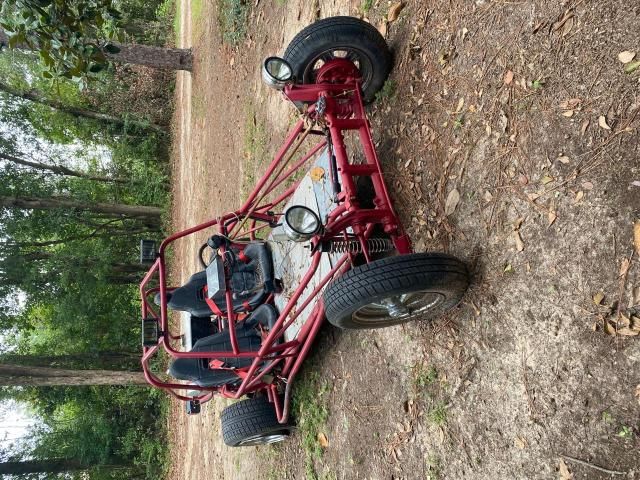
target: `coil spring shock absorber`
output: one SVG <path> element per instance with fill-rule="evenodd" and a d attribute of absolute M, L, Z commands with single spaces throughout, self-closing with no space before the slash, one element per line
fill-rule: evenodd
<path fill-rule="evenodd" d="M 322 251 L 329 253 L 349 253 L 356 254 L 363 253 L 362 244 L 356 239 L 348 239 L 346 240 L 335 240 L 327 241 L 322 243 Z M 392 241 L 386 238 L 370 238 L 365 241 L 367 249 L 370 254 L 387 252 L 393 250 L 395 247 Z"/>

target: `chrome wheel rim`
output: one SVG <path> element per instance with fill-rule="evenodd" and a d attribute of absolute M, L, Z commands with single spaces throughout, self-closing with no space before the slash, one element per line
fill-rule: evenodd
<path fill-rule="evenodd" d="M 304 83 L 314 83 L 318 70 L 326 63 L 331 60 L 340 58 L 350 60 L 358 69 L 362 77 L 361 84 L 362 91 L 365 90 L 372 78 L 372 66 L 370 61 L 363 52 L 352 47 L 335 47 L 326 50 L 317 55 L 306 67 L 303 75 Z"/>
<path fill-rule="evenodd" d="M 279 433 L 277 434 L 270 434 L 264 435 L 260 434 L 249 437 L 243 440 L 239 444 L 239 446 L 247 446 L 264 445 L 276 443 L 283 441 L 287 438 L 286 434 Z"/>
<path fill-rule="evenodd" d="M 436 309 L 441 306 L 445 299 L 444 295 L 440 293 L 428 291 L 419 291 L 387 297 L 359 308 L 352 315 L 352 320 L 356 323 L 363 325 L 375 325 L 379 323 L 386 323 L 390 321 L 394 321 L 398 323 L 402 322 Z"/>

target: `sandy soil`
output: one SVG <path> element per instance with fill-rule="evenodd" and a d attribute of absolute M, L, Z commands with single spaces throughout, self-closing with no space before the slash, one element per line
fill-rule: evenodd
<path fill-rule="evenodd" d="M 472 263 L 476 275 L 471 291 L 457 312 L 431 324 L 418 323 L 376 332 L 341 332 L 325 326 L 310 361 L 329 390 L 322 396 L 330 412 L 324 431 L 330 442 L 322 456 L 311 460 L 316 477 L 323 479 L 575 479 L 640 478 L 639 369 L 640 345 L 638 337 L 616 334 L 612 322 L 638 312 L 640 300 L 632 294 L 640 284 L 640 267 L 632 243 L 632 224 L 640 215 L 640 173 L 639 150 L 640 70 L 626 75 L 617 55 L 624 50 L 639 51 L 640 7 L 634 0 L 591 0 L 502 2 L 455 0 L 449 2 L 409 1 L 397 20 L 389 25 L 387 36 L 395 56 L 395 95 L 377 102 L 371 109 L 374 134 L 399 210 L 418 250 L 447 250 Z M 183 0 L 183 45 L 193 45 L 196 61 L 193 75 L 178 77 L 178 153 L 174 167 L 174 226 L 184 228 L 241 203 L 240 178 L 257 175 L 261 162 L 248 162 L 246 134 L 250 125 L 265 125 L 266 154 L 278 147 L 292 116 L 289 106 L 260 83 L 259 64 L 266 55 L 281 53 L 296 32 L 317 18 L 340 14 L 360 15 L 360 1 L 260 0 L 252 3 L 247 40 L 236 48 L 221 45 L 214 2 L 205 3 L 201 17 L 191 20 L 188 0 Z M 171 421 L 172 457 L 171 479 L 310 478 L 299 436 L 280 446 L 234 450 L 221 445 L 218 413 L 225 403 L 221 400 L 204 405 L 202 415 L 188 418 L 176 404 Z M 179 245 L 173 272 L 183 279 L 195 271 L 195 250 L 201 238 Z M 386 17 L 390 3 L 377 1 L 365 16 L 377 26 Z M 452 190 L 461 196 L 454 207 Z"/>

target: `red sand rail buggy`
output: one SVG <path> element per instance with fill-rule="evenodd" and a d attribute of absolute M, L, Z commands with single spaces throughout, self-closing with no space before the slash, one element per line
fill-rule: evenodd
<path fill-rule="evenodd" d="M 199 413 L 200 405 L 216 394 L 231 398 L 249 397 L 227 407 L 221 414 L 224 442 L 232 446 L 264 444 L 283 440 L 293 428 L 289 420 L 292 384 L 325 318 L 340 328 L 377 328 L 435 316 L 458 303 L 470 283 L 466 265 L 454 257 L 439 253 L 414 253 L 392 204 L 372 138 L 364 107 L 383 86 L 392 65 L 392 57 L 384 38 L 368 23 L 351 17 L 334 17 L 318 21 L 297 34 L 281 59 L 273 56 L 264 61 L 262 79 L 292 102 L 302 115 L 242 208 L 168 237 L 156 250 L 154 243 L 142 241 L 141 258 L 153 264 L 141 283 L 144 372 L 148 381 L 187 402 L 187 413 Z M 204 230 L 209 237 L 198 253 L 203 268 L 180 287 L 167 287 L 166 253 L 172 242 Z M 168 373 L 174 379 L 165 381 L 149 367 L 150 360 L 162 347 L 172 358 Z M 168 309 L 180 312 L 184 316 L 181 336 L 170 332 Z"/>

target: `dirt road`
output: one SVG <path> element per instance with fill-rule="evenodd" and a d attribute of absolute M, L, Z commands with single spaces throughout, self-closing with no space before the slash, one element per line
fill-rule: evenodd
<path fill-rule="evenodd" d="M 387 25 L 387 36 L 396 60 L 388 90 L 371 109 L 374 134 L 396 202 L 418 250 L 447 250 L 467 260 L 474 267 L 474 287 L 456 313 L 430 324 L 420 323 L 374 332 L 342 332 L 324 328 L 301 386 L 313 392 L 315 400 L 299 406 L 303 416 L 320 412 L 318 432 L 299 433 L 284 445 L 234 450 L 221 445 L 218 414 L 225 401 L 207 403 L 201 416 L 187 417 L 177 404 L 172 421 L 172 479 L 551 479 L 640 478 L 640 368 L 640 338 L 630 335 L 632 314 L 640 314 L 640 263 L 632 241 L 633 222 L 640 216 L 640 169 L 639 152 L 640 69 L 628 74 L 618 56 L 622 51 L 640 52 L 640 5 L 632 0 L 519 1 L 453 0 L 449 2 L 408 1 L 397 20 Z M 182 0 L 182 42 L 193 46 L 196 60 L 193 76 L 178 81 L 178 141 L 174 171 L 174 227 L 184 227 L 239 205 L 244 190 L 280 143 L 293 114 L 280 97 L 260 84 L 259 64 L 266 55 L 281 53 L 296 32 L 316 19 L 338 14 L 363 15 L 378 27 L 388 13 L 390 2 L 271 0 L 251 2 L 246 38 L 236 47 L 222 45 L 214 1 L 190 11 L 189 0 Z M 196 271 L 196 241 L 180 244 L 173 272 L 182 279 Z M 326 434 L 328 448 L 317 447 L 314 433 Z"/>

